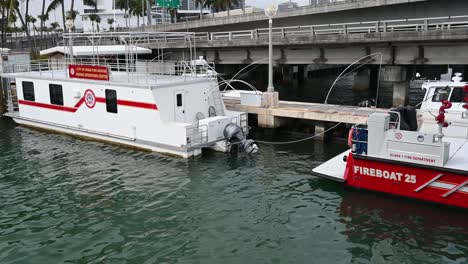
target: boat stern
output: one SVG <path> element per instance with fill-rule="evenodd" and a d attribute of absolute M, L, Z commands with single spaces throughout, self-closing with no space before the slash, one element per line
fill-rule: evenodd
<path fill-rule="evenodd" d="M 346 182 L 346 172 L 349 159 L 352 155 L 351 154 L 351 150 L 348 150 L 338 155 L 312 170 L 314 175 L 325 178 L 333 180 L 340 182 Z"/>

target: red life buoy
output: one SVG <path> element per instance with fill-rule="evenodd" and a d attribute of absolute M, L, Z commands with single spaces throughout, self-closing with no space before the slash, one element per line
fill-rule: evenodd
<path fill-rule="evenodd" d="M 351 128 L 348 135 L 348 145 L 351 149 L 353 145 L 353 137 L 354 131 L 354 127 L 351 127 Z"/>

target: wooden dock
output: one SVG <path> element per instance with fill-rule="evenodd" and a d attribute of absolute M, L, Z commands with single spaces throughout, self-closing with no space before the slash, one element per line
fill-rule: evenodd
<path fill-rule="evenodd" d="M 240 99 L 233 97 L 223 97 L 226 106 L 229 110 L 246 112 L 250 114 L 258 114 L 259 126 L 264 127 L 278 127 L 280 122 L 275 122 L 274 118 L 287 118 L 309 120 L 316 121 L 321 127 L 325 123 L 363 124 L 367 122 L 367 118 L 371 113 L 388 111 L 387 109 L 359 107 L 353 106 L 333 105 L 329 104 L 309 103 L 285 101 L 279 101 L 279 106 L 275 108 L 269 108 L 253 106 L 243 105 L 240 104 Z"/>

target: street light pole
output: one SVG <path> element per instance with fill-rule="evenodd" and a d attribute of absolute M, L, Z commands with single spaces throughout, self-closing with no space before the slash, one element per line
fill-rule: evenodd
<path fill-rule="evenodd" d="M 273 50 L 272 35 L 273 17 L 276 16 L 278 9 L 275 5 L 270 5 L 265 9 L 265 13 L 266 15 L 269 19 L 269 71 L 268 76 L 269 74 L 267 92 L 274 92 L 275 90 L 273 83 Z"/>
<path fill-rule="evenodd" d="M 273 83 L 273 53 L 272 34 L 272 26 L 273 22 L 272 18 L 269 18 L 269 74 L 268 72 L 269 75 L 267 91 L 269 92 L 273 92 L 275 91 Z"/>

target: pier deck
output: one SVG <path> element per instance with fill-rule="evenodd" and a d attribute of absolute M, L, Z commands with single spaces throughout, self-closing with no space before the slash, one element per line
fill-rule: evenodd
<path fill-rule="evenodd" d="M 240 99 L 233 97 L 224 97 L 224 102 L 229 110 L 246 112 L 250 114 L 256 114 L 260 116 L 267 116 L 291 118 L 310 120 L 327 122 L 331 122 L 351 124 L 361 124 L 366 123 L 369 114 L 377 112 L 384 112 L 388 109 L 372 108 L 368 108 L 353 106 L 333 105 L 329 104 L 309 103 L 285 101 L 280 101 L 278 108 L 267 108 L 243 105 L 240 104 Z"/>

